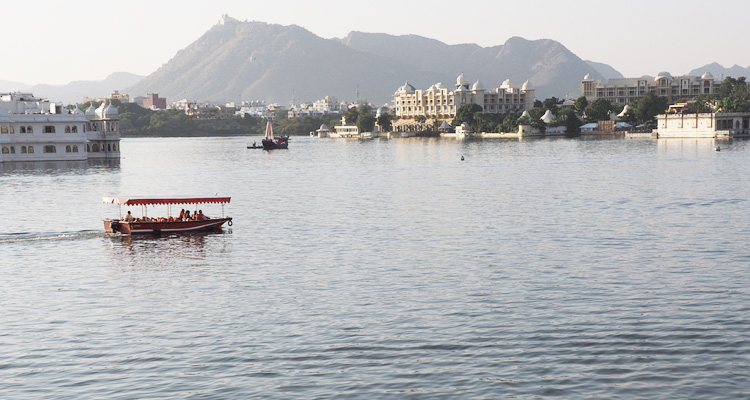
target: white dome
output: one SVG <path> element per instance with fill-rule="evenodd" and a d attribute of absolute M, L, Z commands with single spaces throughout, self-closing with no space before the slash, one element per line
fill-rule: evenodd
<path fill-rule="evenodd" d="M 584 81 L 592 80 L 591 79 L 590 73 L 587 73 L 583 78 Z"/>
<path fill-rule="evenodd" d="M 472 90 L 475 91 L 484 90 L 484 89 L 480 81 L 478 79 L 472 86 Z"/>
<path fill-rule="evenodd" d="M 673 79 L 670 73 L 665 71 L 661 71 L 663 72 L 659 72 L 654 80 L 657 81 L 663 78 L 666 79 L 671 80 Z"/>
<path fill-rule="evenodd" d="M 706 80 L 714 80 L 714 78 L 712 74 L 710 72 L 706 71 L 701 77 L 701 79 Z"/>
<path fill-rule="evenodd" d="M 533 89 L 533 85 L 528 81 L 530 80 L 526 80 L 524 84 L 522 86 L 521 90 L 525 90 L 526 91 L 531 90 Z"/>
<path fill-rule="evenodd" d="M 457 78 L 456 85 L 459 86 L 468 85 L 469 83 L 468 79 L 465 77 L 463 73 L 461 73 Z"/>
<path fill-rule="evenodd" d="M 72 114 L 77 115 L 85 115 L 84 113 L 77 105 L 73 111 L 72 109 Z"/>
<path fill-rule="evenodd" d="M 414 93 L 415 89 L 414 86 L 410 85 L 407 80 L 407 82 L 405 82 L 405 84 L 398 89 L 397 93 L 403 94 L 407 94 Z"/>
<path fill-rule="evenodd" d="M 443 89 L 444 87 L 441 82 L 439 82 L 434 85 L 436 89 Z"/>
<path fill-rule="evenodd" d="M 95 108 L 92 103 L 89 108 L 86 109 L 85 114 L 87 116 L 95 116 L 96 114 L 96 108 Z"/>
<path fill-rule="evenodd" d="M 105 119 L 112 118 L 118 118 L 119 116 L 119 112 L 116 107 L 114 107 L 111 103 L 105 107 L 102 113 L 102 117 Z"/>
<path fill-rule="evenodd" d="M 511 83 L 510 79 L 505 79 L 500 87 L 502 89 L 507 89 L 512 87 L 512 83 Z"/>

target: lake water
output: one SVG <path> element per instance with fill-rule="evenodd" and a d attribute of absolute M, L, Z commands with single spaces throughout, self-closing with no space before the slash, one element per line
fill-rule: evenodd
<path fill-rule="evenodd" d="M 699 140 L 605 140 L 567 139 L 463 141 L 419 138 L 365 141 L 293 137 L 288 151 L 267 152 L 245 148 L 258 137 L 123 140 L 119 164 L 53 163 L 0 165 L 0 398 L 6 399 L 461 398 L 737 399 L 750 397 L 750 183 L 750 142 Z M 101 204 L 101 196 L 216 195 L 233 197 L 225 210 L 235 221 L 221 233 L 132 238 L 103 234 L 101 219 L 120 215 L 116 206 Z M 221 214 L 221 208 L 205 205 L 206 214 Z"/>

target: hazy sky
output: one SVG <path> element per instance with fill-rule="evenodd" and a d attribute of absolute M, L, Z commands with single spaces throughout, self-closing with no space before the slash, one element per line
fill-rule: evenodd
<path fill-rule="evenodd" d="M 350 31 L 374 32 L 398 35 L 414 34 L 439 40 L 448 44 L 475 43 L 485 47 L 500 45 L 513 35 L 529 39 L 555 39 L 583 59 L 607 63 L 629 78 L 664 71 L 679 75 L 714 61 L 728 67 L 733 65 L 750 66 L 750 51 L 747 17 L 750 5 L 746 0 L 682 1 L 639 0 L 521 1 L 482 0 L 466 1 L 331 1 L 173 0 L 82 1 L 72 2 L 37 0 L 33 2 L 14 2 L 2 6 L 3 42 L 0 63 L 0 80 L 34 84 L 63 84 L 76 80 L 102 80 L 112 72 L 123 71 L 143 75 L 150 74 L 207 31 L 226 13 L 236 19 L 300 26 L 323 38 L 345 37 Z"/>

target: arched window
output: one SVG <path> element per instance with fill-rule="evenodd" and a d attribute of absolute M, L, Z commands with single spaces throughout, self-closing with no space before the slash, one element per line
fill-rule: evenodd
<path fill-rule="evenodd" d="M 32 126 L 27 126 L 27 129 L 26 130 L 28 134 L 32 134 L 33 133 L 33 129 Z"/>
<path fill-rule="evenodd" d="M 77 153 L 78 151 L 78 147 L 77 145 L 73 145 L 72 152 Z"/>
<path fill-rule="evenodd" d="M 99 145 L 98 143 L 94 143 L 92 147 L 92 152 L 99 152 Z"/>
<path fill-rule="evenodd" d="M 71 128 L 70 126 L 66 126 L 65 129 L 65 133 L 71 133 Z"/>
<path fill-rule="evenodd" d="M 34 147 L 32 146 L 28 146 L 28 153 L 34 153 Z"/>
<path fill-rule="evenodd" d="M 27 153 L 27 149 L 26 146 L 22 146 L 21 149 L 21 153 L 23 154 Z"/>
<path fill-rule="evenodd" d="M 43 148 L 43 152 L 46 153 L 56 153 L 56 147 L 53 145 L 45 145 Z"/>
<path fill-rule="evenodd" d="M 15 154 L 16 153 L 15 148 L 16 147 L 12 146 L 10 148 L 10 152 L 11 154 Z"/>
<path fill-rule="evenodd" d="M 56 133 L 55 126 L 48 125 L 43 127 L 43 133 Z"/>
<path fill-rule="evenodd" d="M 107 151 L 110 152 L 112 151 L 111 144 L 108 144 L 107 147 Z"/>
<path fill-rule="evenodd" d="M 72 129 L 72 133 L 78 133 L 78 131 L 77 126 L 73 125 L 75 126 L 72 126 L 71 131 Z"/>
<path fill-rule="evenodd" d="M 14 126 L 15 125 L 10 125 L 10 133 L 13 134 L 15 133 Z"/>
<path fill-rule="evenodd" d="M 20 129 L 20 133 L 26 133 L 26 128 L 25 126 L 21 126 Z"/>
<path fill-rule="evenodd" d="M 9 154 L 9 148 L 7 146 L 3 146 L 2 149 L 2 154 Z"/>
<path fill-rule="evenodd" d="M 70 145 L 67 145 L 65 150 L 66 152 L 67 153 L 73 152 L 72 151 L 72 149 Z"/>
<path fill-rule="evenodd" d="M 8 126 L 4 125 L 0 126 L 0 133 L 4 134 L 8 134 L 9 133 Z"/>
<path fill-rule="evenodd" d="M 118 151 L 117 148 L 117 144 L 113 144 L 113 151 L 117 152 Z"/>

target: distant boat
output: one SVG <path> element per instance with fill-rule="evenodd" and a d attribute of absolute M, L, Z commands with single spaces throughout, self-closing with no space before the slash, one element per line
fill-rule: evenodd
<path fill-rule="evenodd" d="M 272 121 L 269 119 L 267 123 L 266 133 L 264 138 L 262 140 L 262 146 L 264 150 L 283 149 L 288 149 L 288 143 L 289 139 L 288 136 L 274 137 L 272 125 Z"/>

